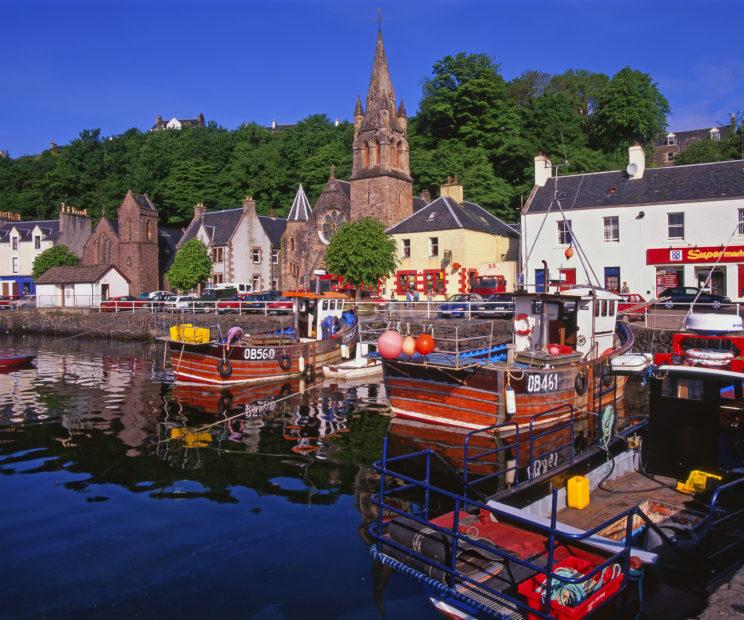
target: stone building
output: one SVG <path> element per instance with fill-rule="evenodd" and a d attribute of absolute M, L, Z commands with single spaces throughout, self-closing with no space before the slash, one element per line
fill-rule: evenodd
<path fill-rule="evenodd" d="M 22 221 L 18 213 L 0 212 L 0 295 L 17 296 L 35 294 L 35 284 L 31 276 L 34 261 L 41 252 L 55 245 L 61 244 L 66 246 L 80 258 L 83 253 L 83 248 L 90 235 L 91 227 L 91 220 L 86 210 L 81 210 L 62 204 L 58 219 L 44 220 Z"/>
<path fill-rule="evenodd" d="M 716 126 L 705 128 L 674 132 L 670 131 L 666 134 L 657 136 L 654 147 L 653 162 L 654 166 L 671 166 L 675 164 L 675 158 L 694 142 L 706 140 L 718 141 L 727 138 L 736 131 L 736 123 L 734 115 L 731 115 L 731 120 L 729 126 Z"/>
<path fill-rule="evenodd" d="M 364 108 L 360 98 L 357 99 L 354 115 L 354 129 L 352 174 L 349 181 L 337 179 L 333 170 L 312 210 L 303 189 L 299 188 L 288 217 L 282 248 L 282 280 L 284 288 L 309 288 L 313 272 L 325 267 L 325 251 L 333 235 L 342 223 L 368 217 L 375 217 L 387 228 L 411 215 L 416 209 L 425 205 L 426 201 L 413 195 L 413 183 L 410 175 L 406 112 L 403 102 L 396 109 L 396 98 L 389 72 L 382 36 L 379 32 L 377 42 L 368 92 Z"/>
<path fill-rule="evenodd" d="M 104 213 L 96 228 L 84 246 L 82 265 L 115 265 L 130 283 L 130 294 L 136 295 L 157 290 L 161 283 L 159 261 L 158 213 L 148 194 L 138 195 L 129 190 L 118 208 L 118 221 L 110 220 Z"/>
<path fill-rule="evenodd" d="M 186 128 L 205 126 L 205 119 L 203 113 L 199 113 L 198 117 L 194 119 L 179 119 L 174 117 L 169 120 L 164 120 L 160 115 L 156 116 L 155 122 L 150 131 L 156 131 L 166 129 L 171 129 L 180 130 Z"/>

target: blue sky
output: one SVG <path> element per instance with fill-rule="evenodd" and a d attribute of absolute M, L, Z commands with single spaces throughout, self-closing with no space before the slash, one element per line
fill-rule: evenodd
<path fill-rule="evenodd" d="M 152 0 L 2 0 L 0 23 L 0 147 L 17 156 L 46 149 L 51 139 L 65 144 L 82 129 L 99 127 L 106 136 L 134 127 L 149 129 L 155 116 L 195 117 L 198 112 L 230 129 L 245 121 L 291 123 L 315 112 L 348 120 L 357 95 L 366 92 L 375 40 L 377 7 L 384 11 L 383 31 L 394 83 L 410 114 L 417 109 L 422 83 L 436 60 L 459 51 L 487 53 L 498 61 L 507 80 L 530 68 L 552 73 L 575 67 L 611 73 L 628 64 L 651 74 L 672 105 L 671 127 L 678 130 L 726 122 L 730 112 L 744 111 L 744 54 L 740 53 L 743 35 L 741 2 L 719 0 L 574 1 L 492 0 L 266 0 L 217 0 L 208 2 Z"/>

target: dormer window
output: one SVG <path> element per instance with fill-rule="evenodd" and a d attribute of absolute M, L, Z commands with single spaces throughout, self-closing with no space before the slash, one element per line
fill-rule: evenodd
<path fill-rule="evenodd" d="M 710 131 L 710 139 L 712 140 L 716 140 L 716 141 L 720 140 L 720 130 L 717 128 L 712 128 Z"/>
<path fill-rule="evenodd" d="M 432 211 L 429 216 L 428 215 L 427 221 L 432 221 L 434 220 L 436 216 L 436 212 L 434 211 Z"/>
<path fill-rule="evenodd" d="M 677 143 L 675 134 L 671 133 L 669 135 L 668 133 L 666 137 L 667 141 L 667 146 L 676 146 Z"/>

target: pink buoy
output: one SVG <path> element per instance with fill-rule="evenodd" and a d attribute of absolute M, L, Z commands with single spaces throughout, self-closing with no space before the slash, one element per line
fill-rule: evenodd
<path fill-rule="evenodd" d="M 416 340 L 412 336 L 408 336 L 403 339 L 402 346 L 402 351 L 409 356 L 414 354 L 416 351 Z"/>
<path fill-rule="evenodd" d="M 395 359 L 400 355 L 403 345 L 403 338 L 399 332 L 390 330 L 385 332 L 378 337 L 377 344 L 378 351 L 383 358 L 388 359 Z"/>
<path fill-rule="evenodd" d="M 560 354 L 560 348 L 556 345 L 550 345 L 548 349 L 548 353 L 551 355 L 556 356 Z"/>

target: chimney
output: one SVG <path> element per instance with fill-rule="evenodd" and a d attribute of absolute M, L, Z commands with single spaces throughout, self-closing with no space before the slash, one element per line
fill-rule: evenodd
<path fill-rule="evenodd" d="M 206 208 L 202 202 L 200 202 L 195 205 L 194 210 L 194 218 L 197 219 L 201 219 L 204 215 L 206 212 Z"/>
<path fill-rule="evenodd" d="M 256 204 L 252 196 L 248 196 L 242 201 L 242 206 L 244 211 L 253 211 L 255 214 L 256 208 Z"/>
<path fill-rule="evenodd" d="M 535 171 L 535 185 L 539 187 L 544 187 L 547 181 L 552 175 L 552 164 L 544 152 L 541 151 L 534 159 Z"/>
<path fill-rule="evenodd" d="M 446 183 L 440 186 L 440 196 L 445 197 L 449 197 L 461 204 L 464 201 L 463 188 L 456 174 L 454 179 L 448 175 Z"/>
<path fill-rule="evenodd" d="M 421 192 L 419 196 L 422 199 L 428 204 L 431 202 L 431 196 L 429 190 L 425 188 Z"/>
<path fill-rule="evenodd" d="M 628 148 L 629 164 L 627 170 L 628 175 L 631 179 L 635 180 L 643 178 L 646 166 L 645 161 L 645 152 L 638 142 L 636 142 Z"/>

